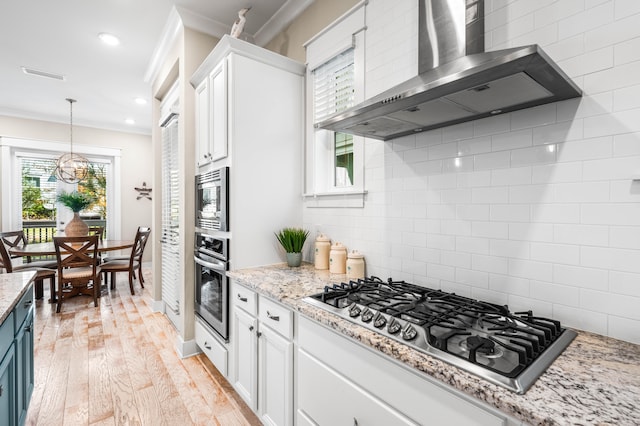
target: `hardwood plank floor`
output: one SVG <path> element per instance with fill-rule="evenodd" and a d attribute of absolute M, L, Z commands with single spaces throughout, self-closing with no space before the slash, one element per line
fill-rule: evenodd
<path fill-rule="evenodd" d="M 151 310 L 151 300 L 148 290 L 141 291 L 139 283 L 135 283 L 136 295 L 131 296 L 125 274 L 118 274 L 117 289 L 103 294 L 99 307 L 95 308 L 91 297 L 79 296 L 64 302 L 60 314 L 55 314 L 55 304 L 51 304 L 44 298 L 36 302 L 34 344 L 35 361 L 34 372 L 35 386 L 26 421 L 27 425 L 212 425 L 229 426 L 258 425 L 262 424 L 203 354 L 181 360 L 175 351 L 176 331 L 164 315 Z M 144 274 L 147 289 L 152 286 L 150 271 L 145 269 Z"/>

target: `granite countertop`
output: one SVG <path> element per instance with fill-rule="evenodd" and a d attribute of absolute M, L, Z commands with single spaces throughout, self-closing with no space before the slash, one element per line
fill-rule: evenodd
<path fill-rule="evenodd" d="M 302 298 L 322 291 L 324 286 L 348 281 L 345 275 L 331 274 L 327 271 L 317 271 L 310 263 L 294 269 L 283 264 L 232 271 L 227 274 L 237 282 L 277 301 L 359 342 L 391 357 L 466 394 L 478 399 L 527 424 L 536 425 L 640 425 L 640 346 L 626 342 L 578 330 L 578 335 L 574 340 L 524 395 L 519 395 L 393 340 L 304 302 Z"/>
<path fill-rule="evenodd" d="M 2 324 L 27 290 L 29 284 L 35 275 L 35 271 L 24 271 L 26 272 L 6 273 L 0 274 L 0 324 Z"/>

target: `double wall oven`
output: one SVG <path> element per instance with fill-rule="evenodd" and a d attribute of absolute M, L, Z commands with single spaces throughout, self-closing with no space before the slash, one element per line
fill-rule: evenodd
<path fill-rule="evenodd" d="M 195 274 L 195 313 L 215 331 L 224 341 L 228 341 L 229 325 L 229 284 L 227 276 L 229 249 L 229 240 L 224 232 L 217 231 L 229 231 L 228 202 L 228 187 L 229 168 L 225 167 L 201 174 L 196 177 L 195 197 L 196 201 L 196 215 L 195 222 L 196 228 L 194 254 Z"/>

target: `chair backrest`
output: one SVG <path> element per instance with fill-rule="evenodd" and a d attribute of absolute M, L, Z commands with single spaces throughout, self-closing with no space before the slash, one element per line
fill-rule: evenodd
<path fill-rule="evenodd" d="M 10 231 L 0 232 L 0 238 L 4 243 L 7 247 L 7 251 L 8 250 L 13 247 L 27 245 L 27 240 L 22 230 L 17 231 Z M 9 257 L 13 257 L 10 255 L 9 253 Z"/>
<path fill-rule="evenodd" d="M 3 238 L 0 238 L 0 268 L 5 270 L 5 272 L 9 273 L 13 272 L 13 267 L 10 256 L 8 252 L 7 244 Z"/>
<path fill-rule="evenodd" d="M 104 237 L 104 233 L 105 227 L 101 226 L 89 226 L 88 235 L 97 235 L 99 236 L 99 240 L 102 241 Z"/>
<path fill-rule="evenodd" d="M 141 262 L 145 247 L 151 231 L 150 227 L 138 227 L 135 238 L 133 247 L 131 252 L 130 261 L 130 265 L 137 261 Z"/>
<path fill-rule="evenodd" d="M 81 268 L 92 267 L 94 276 L 98 263 L 98 243 L 99 239 L 97 235 L 73 237 L 53 237 L 59 273 L 61 277 L 65 268 Z"/>

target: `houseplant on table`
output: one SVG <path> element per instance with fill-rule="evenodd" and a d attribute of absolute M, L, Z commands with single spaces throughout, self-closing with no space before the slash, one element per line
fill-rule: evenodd
<path fill-rule="evenodd" d="M 65 236 L 86 236 L 88 233 L 88 225 L 80 218 L 79 213 L 80 211 L 85 209 L 95 202 L 95 200 L 87 194 L 75 191 L 69 193 L 62 191 L 57 197 L 57 201 L 74 212 L 74 218 L 65 226 Z"/>
<path fill-rule="evenodd" d="M 301 228 L 289 227 L 291 228 L 284 228 L 277 233 L 275 233 L 276 237 L 286 253 L 288 266 L 295 267 L 300 266 L 302 258 L 302 250 L 305 242 L 308 235 L 309 231 Z"/>

